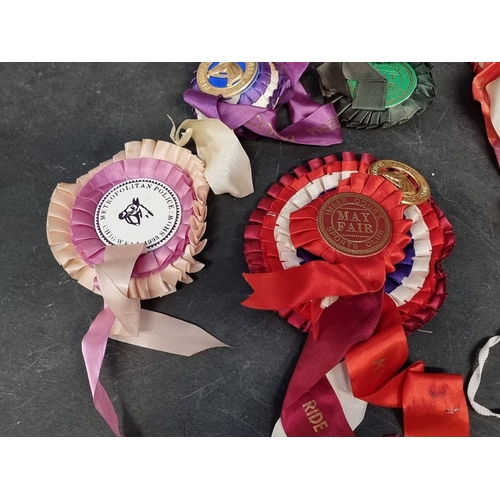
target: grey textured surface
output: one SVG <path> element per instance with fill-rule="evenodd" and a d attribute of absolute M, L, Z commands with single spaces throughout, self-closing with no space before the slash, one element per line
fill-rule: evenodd
<path fill-rule="evenodd" d="M 117 409 L 126 436 L 269 436 L 279 413 L 285 391 L 305 337 L 275 313 L 247 309 L 239 305 L 251 292 L 244 280 L 243 229 L 252 210 L 273 182 L 293 168 L 313 158 L 348 151 L 370 153 L 379 158 L 391 158 L 415 166 L 428 180 L 435 200 L 454 226 L 457 242 L 454 252 L 443 264 L 448 275 L 448 299 L 435 318 L 409 338 L 410 361 L 423 360 L 428 368 L 463 375 L 467 382 L 475 366 L 478 348 L 500 328 L 500 257 L 499 170 L 486 137 L 482 114 L 471 94 L 472 69 L 468 63 L 435 63 L 433 71 L 438 97 L 422 115 L 391 129 L 364 131 L 344 129 L 344 143 L 328 147 L 301 146 L 264 139 L 242 142 L 252 164 L 255 193 L 243 199 L 209 194 L 207 246 L 198 259 L 207 266 L 175 294 L 144 303 L 145 307 L 196 323 L 233 348 L 209 350 L 188 359 L 109 341 L 101 379 Z M 58 182 L 70 182 L 123 149 L 123 143 L 144 138 L 168 140 L 171 116 L 177 124 L 192 115 L 182 96 L 198 63 L 0 64 L 0 251 L 0 436 L 109 436 L 113 435 L 93 406 L 80 347 L 81 339 L 102 306 L 102 299 L 73 281 L 54 259 L 46 241 L 45 226 L 49 199 Z M 360 436 L 377 436 L 401 432 L 401 411 L 369 406 L 366 418 L 356 433 Z M 477 399 L 490 408 L 500 407 L 498 351 L 492 352 Z M 500 420 L 478 416 L 470 409 L 471 436 L 500 436 Z M 320 98 L 314 72 L 309 70 L 303 79 L 314 98 Z"/>

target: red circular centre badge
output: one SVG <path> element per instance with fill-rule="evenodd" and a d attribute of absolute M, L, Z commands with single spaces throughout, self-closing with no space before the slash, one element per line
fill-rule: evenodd
<path fill-rule="evenodd" d="M 392 225 L 388 215 L 381 205 L 365 195 L 351 192 L 337 193 L 330 196 L 323 202 L 319 210 L 317 220 L 319 231 L 325 241 L 335 250 L 345 255 L 364 257 L 377 254 L 387 246 L 392 236 Z"/>

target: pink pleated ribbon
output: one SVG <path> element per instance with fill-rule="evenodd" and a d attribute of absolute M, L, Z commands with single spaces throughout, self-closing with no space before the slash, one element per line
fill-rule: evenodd
<path fill-rule="evenodd" d="M 139 256 L 145 252 L 145 244 L 135 245 L 111 245 L 105 247 L 104 261 L 94 266 L 96 272 L 98 284 L 104 300 L 104 308 L 95 319 L 82 341 L 82 350 L 95 406 L 116 436 L 121 436 L 118 418 L 109 397 L 99 379 L 108 338 L 139 346 L 179 355 L 189 356 L 207 349 L 217 347 L 228 347 L 204 330 L 187 322 L 159 313 L 141 309 L 140 299 L 126 297 L 132 271 Z"/>

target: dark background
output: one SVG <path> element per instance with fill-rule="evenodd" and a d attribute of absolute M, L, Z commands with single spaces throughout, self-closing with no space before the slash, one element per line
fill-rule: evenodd
<path fill-rule="evenodd" d="M 313 158 L 347 151 L 368 152 L 379 158 L 392 158 L 417 168 L 429 182 L 435 200 L 454 226 L 457 242 L 454 252 L 443 264 L 448 275 L 448 299 L 432 321 L 409 337 L 410 361 L 424 360 L 427 368 L 462 375 L 466 383 L 476 365 L 478 349 L 500 328 L 500 257 L 499 168 L 487 139 L 480 106 L 471 96 L 472 69 L 470 63 L 435 63 L 433 73 L 438 97 L 422 115 L 392 128 L 367 131 L 344 129 L 344 143 L 328 147 L 304 146 L 263 139 L 242 142 L 252 164 L 255 193 L 243 199 L 210 194 L 208 205 L 207 247 L 198 257 L 207 267 L 192 275 L 194 283 L 179 286 L 177 293 L 142 304 L 146 307 L 198 324 L 233 349 L 213 349 L 185 358 L 109 341 L 100 379 L 114 402 L 125 436 L 269 436 L 280 411 L 286 387 L 306 337 L 273 312 L 250 310 L 239 305 L 251 292 L 241 275 L 247 270 L 243 253 L 243 232 L 250 213 L 272 183 L 293 168 Z M 112 432 L 93 406 L 80 346 L 82 337 L 102 307 L 102 299 L 72 280 L 54 259 L 46 241 L 45 226 L 49 200 L 57 182 L 70 182 L 123 149 L 124 142 L 143 139 L 168 140 L 171 116 L 177 125 L 193 114 L 181 97 L 199 63 L 0 63 L 0 329 L 0 436 L 112 436 Z M 356 432 L 358 436 L 378 436 L 402 432 L 401 411 L 369 406 L 365 419 Z M 476 400 L 492 409 L 500 407 L 498 351 L 492 350 Z M 470 408 L 471 436 L 500 436 L 500 420 L 480 416 Z M 301 79 L 313 98 L 321 100 L 315 71 L 311 67 Z"/>

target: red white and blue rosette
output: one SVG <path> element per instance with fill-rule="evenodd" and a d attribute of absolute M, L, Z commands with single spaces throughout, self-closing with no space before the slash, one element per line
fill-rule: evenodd
<path fill-rule="evenodd" d="M 290 214 L 303 207 L 326 192 L 335 189 L 341 181 L 358 172 L 366 173 L 376 158 L 364 152 L 358 160 L 355 154 L 347 152 L 339 159 L 334 155 L 323 158 L 316 158 L 286 174 L 270 188 L 251 215 L 245 231 L 245 256 L 250 273 L 271 272 L 298 266 L 314 258 L 301 248 L 294 248 L 290 234 Z M 404 210 L 405 217 L 411 219 L 411 242 L 404 248 L 405 256 L 386 277 L 385 290 L 397 305 L 406 333 L 411 333 L 433 318 L 446 298 L 446 276 L 440 263 L 451 253 L 455 242 L 452 226 L 433 200 L 429 200 L 421 204 L 409 206 Z M 307 332 L 311 330 L 311 322 L 296 308 L 276 311 L 293 325 Z M 324 304 L 331 302 L 334 298 L 324 298 Z"/>
<path fill-rule="evenodd" d="M 369 173 L 375 158 L 367 152 L 359 156 L 347 151 L 340 159 L 333 155 L 315 159 L 285 175 L 270 188 L 251 215 L 245 230 L 244 252 L 249 271 L 245 278 L 255 291 L 242 305 L 260 309 L 273 309 L 291 324 L 307 333 L 308 337 L 291 379 L 273 436 L 353 436 L 355 429 L 363 419 L 368 403 L 403 409 L 406 436 L 449 435 L 468 435 L 468 416 L 463 391 L 463 381 L 460 375 L 424 373 L 424 363 L 419 361 L 404 369 L 408 356 L 406 336 L 434 317 L 446 298 L 446 275 L 440 265 L 453 249 L 455 241 L 451 225 L 432 199 L 413 205 L 402 204 L 403 193 L 389 181 Z M 321 217 L 337 206 L 347 207 L 351 203 L 360 216 L 368 205 L 376 217 L 365 222 L 380 224 L 387 241 L 375 251 L 369 250 L 365 256 L 338 249 L 321 230 Z M 432 388 L 443 387 L 443 398 L 437 405 Z"/>

